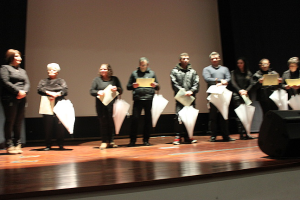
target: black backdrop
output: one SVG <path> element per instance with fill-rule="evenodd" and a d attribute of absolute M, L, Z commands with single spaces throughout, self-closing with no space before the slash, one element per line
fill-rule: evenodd
<path fill-rule="evenodd" d="M 241 56 L 246 57 L 250 64 L 251 70 L 254 73 L 258 68 L 258 63 L 260 59 L 267 58 L 270 60 L 272 68 L 281 74 L 288 69 L 287 64 L 288 59 L 295 56 L 300 57 L 300 53 L 299 48 L 300 44 L 299 40 L 300 32 L 300 19 L 299 15 L 300 1 L 294 0 L 279 1 L 255 0 L 247 0 L 243 1 L 239 0 L 218 0 L 220 25 L 223 56 L 223 61 L 225 65 L 231 69 L 235 68 L 236 59 Z"/>

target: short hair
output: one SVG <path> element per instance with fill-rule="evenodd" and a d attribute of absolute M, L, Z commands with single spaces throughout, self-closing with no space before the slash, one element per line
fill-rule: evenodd
<path fill-rule="evenodd" d="M 108 75 L 110 78 L 113 74 L 113 71 L 111 65 L 106 63 L 102 64 L 101 64 L 99 69 L 99 73 L 101 77 L 100 70 L 101 66 L 105 65 L 107 67 L 108 71 Z"/>
<path fill-rule="evenodd" d="M 139 63 L 144 62 L 142 61 L 147 61 L 147 64 L 149 64 L 149 62 L 148 58 L 144 57 L 142 57 L 139 59 Z"/>
<path fill-rule="evenodd" d="M 299 58 L 297 57 L 291 57 L 287 62 L 288 66 L 291 64 L 295 64 L 299 65 Z"/>
<path fill-rule="evenodd" d="M 61 68 L 60 68 L 59 64 L 55 63 L 49 63 L 47 66 L 47 70 L 49 70 L 51 68 L 55 68 L 57 72 L 60 72 Z"/>
<path fill-rule="evenodd" d="M 269 59 L 265 58 L 264 58 L 259 61 L 259 65 L 261 65 L 264 60 L 266 60 L 270 63 Z"/>
<path fill-rule="evenodd" d="M 182 53 L 179 55 L 179 59 L 181 59 L 181 57 L 185 56 L 189 56 L 188 53 Z"/>
<path fill-rule="evenodd" d="M 220 58 L 220 54 L 217 52 L 214 52 L 210 53 L 209 57 L 211 60 L 211 56 L 214 55 L 218 55 Z"/>
<path fill-rule="evenodd" d="M 21 55 L 20 51 L 14 49 L 11 49 L 7 50 L 6 54 L 6 58 L 5 56 L 7 64 L 9 64 L 13 62 L 15 55 L 15 54 L 19 54 L 21 57 Z"/>

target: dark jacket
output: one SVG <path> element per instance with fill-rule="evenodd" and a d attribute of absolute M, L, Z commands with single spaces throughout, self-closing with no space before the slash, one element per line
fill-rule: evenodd
<path fill-rule="evenodd" d="M 144 72 L 140 71 L 140 68 L 136 69 L 138 70 L 133 71 L 129 79 L 127 86 L 127 90 L 132 90 L 133 92 L 133 99 L 134 101 L 139 100 L 152 100 L 155 93 L 155 90 L 159 90 L 159 86 L 158 84 L 155 88 L 151 87 L 143 87 L 133 88 L 133 83 L 135 83 L 137 78 L 153 78 L 155 79 L 154 82 L 158 83 L 158 81 L 156 77 L 155 72 L 153 71 L 149 68 Z"/>
<path fill-rule="evenodd" d="M 1 68 L 1 73 L 0 71 L 2 86 L 2 99 L 7 99 L 16 98 L 20 90 L 24 90 L 24 91 L 28 92 L 30 87 L 30 83 L 27 74 L 25 70 L 21 68 L 16 68 L 12 66 L 8 65 L 3 65 Z"/>
<path fill-rule="evenodd" d="M 270 68 L 268 71 L 264 71 L 258 70 L 253 76 L 253 86 L 251 90 L 253 90 L 253 100 L 264 101 L 270 98 L 268 97 L 276 90 L 282 86 L 279 84 L 280 85 L 263 86 L 262 83 L 259 82 L 259 79 L 263 77 L 264 74 L 279 74 L 275 71 L 272 71 Z"/>
<path fill-rule="evenodd" d="M 284 72 L 282 76 L 282 88 L 285 89 L 286 84 L 287 86 L 286 79 L 299 79 L 300 77 L 300 70 L 294 71 L 296 72 L 290 72 L 292 71 L 288 70 Z M 300 89 L 296 90 L 292 88 L 291 88 L 287 90 L 289 97 L 289 98 L 293 95 L 299 94 L 300 93 Z"/>
<path fill-rule="evenodd" d="M 57 92 L 61 92 L 61 96 L 57 97 L 55 100 L 56 102 L 60 100 L 64 99 L 65 95 L 66 97 L 68 93 L 68 88 L 66 83 L 64 79 L 59 78 L 55 79 L 46 78 L 41 80 L 40 81 L 37 87 L 38 94 L 42 95 L 43 96 L 48 96 L 46 93 L 46 91 Z"/>
<path fill-rule="evenodd" d="M 199 90 L 199 77 L 196 71 L 193 69 L 191 64 L 188 64 L 187 68 L 185 69 L 180 66 L 180 64 L 177 64 L 171 71 L 170 75 L 171 79 L 171 84 L 174 91 L 174 95 L 176 95 L 178 91 L 182 88 L 183 88 L 187 91 L 192 91 L 194 97 Z"/>

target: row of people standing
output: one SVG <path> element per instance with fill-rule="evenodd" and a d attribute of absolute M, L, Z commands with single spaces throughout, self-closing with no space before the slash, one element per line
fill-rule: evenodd
<path fill-rule="evenodd" d="M 238 59 L 237 64 L 237 68 L 230 73 L 227 67 L 219 65 L 220 59 L 220 55 L 216 52 L 212 52 L 209 56 L 211 61 L 211 65 L 203 69 L 203 76 L 208 86 L 213 85 L 226 85 L 231 82 L 233 93 L 233 100 L 235 107 L 243 103 L 241 96 L 249 93 L 250 89 L 255 89 L 257 98 L 261 103 L 264 113 L 269 110 L 278 108 L 269 98 L 270 93 L 279 87 L 283 87 L 293 94 L 299 89 L 299 85 L 290 87 L 285 84 L 277 86 L 262 86 L 263 74 L 272 74 L 277 73 L 269 69 L 270 64 L 268 59 L 262 59 L 260 62 L 260 69 L 253 76 L 248 68 L 244 59 Z M 20 132 L 22 120 L 24 119 L 24 113 L 26 101 L 26 96 L 29 91 L 30 85 L 28 77 L 25 70 L 19 67 L 22 60 L 20 51 L 11 49 L 7 51 L 6 58 L 9 65 L 3 65 L 1 69 L 1 78 L 3 86 L 2 98 L 2 102 L 6 119 L 4 129 L 7 149 L 8 153 L 21 153 Z M 131 75 L 127 87 L 128 90 L 132 90 L 134 103 L 129 146 L 135 146 L 138 127 L 137 122 L 140 118 L 143 108 L 145 112 L 145 119 L 143 145 L 150 145 L 149 140 L 152 130 L 152 120 L 151 112 L 152 102 L 155 91 L 160 89 L 155 73 L 149 67 L 149 60 L 143 56 L 139 61 L 139 67 Z M 186 96 L 195 96 L 199 89 L 199 76 L 189 62 L 189 56 L 186 52 L 179 55 L 179 63 L 172 69 L 170 74 L 172 87 L 174 91 L 174 96 L 183 87 L 186 91 Z M 48 96 L 56 102 L 64 98 L 67 94 L 68 88 L 66 83 L 63 79 L 57 78 L 60 68 L 57 63 L 52 63 L 47 66 L 48 78 L 41 80 L 38 86 L 38 93 L 43 96 Z M 100 147 L 102 149 L 109 147 L 117 147 L 113 140 L 114 138 L 114 123 L 112 118 L 112 114 L 114 99 L 109 105 L 104 106 L 100 100 L 96 97 L 96 109 L 100 125 L 102 136 L 102 143 Z M 108 64 L 101 64 L 99 71 L 99 76 L 94 79 L 90 92 L 91 95 L 97 97 L 104 95 L 103 91 L 109 84 L 113 85 L 112 91 L 118 91 L 121 95 L 123 90 L 119 79 L 113 75 L 111 66 Z M 46 137 L 46 146 L 45 150 L 51 150 L 52 132 L 53 123 L 56 123 L 56 132 L 59 148 L 64 150 L 63 143 L 63 136 L 64 128 L 55 115 L 43 115 Z M 224 141 L 235 141 L 229 137 L 228 125 L 228 121 L 223 119 L 218 110 L 211 102 L 210 104 L 210 118 L 211 143 L 216 141 L 218 126 L 218 118 L 221 118 L 221 130 Z M 183 138 L 185 143 L 194 143 L 198 141 L 189 137 L 183 125 L 178 113 L 184 106 L 176 100 L 176 106 L 175 129 L 176 135 L 173 144 L 180 144 Z M 283 74 L 283 81 L 288 78 L 299 78 L 298 59 L 294 57 L 288 61 L 290 69 Z M 150 87 L 145 88 L 138 85 L 137 78 L 155 78 Z M 241 136 L 241 139 L 252 139 L 251 135 Z M 281 83 L 282 79 L 277 80 Z M 195 106 L 195 100 L 192 105 Z"/>
<path fill-rule="evenodd" d="M 141 57 L 139 60 L 139 67 L 131 73 L 126 89 L 132 91 L 133 99 L 132 122 L 131 127 L 129 147 L 133 147 L 136 146 L 137 135 L 139 126 L 138 126 L 142 110 L 144 110 L 143 145 L 150 146 L 149 139 L 153 131 L 152 124 L 152 116 L 151 112 L 153 99 L 156 90 L 159 90 L 160 88 L 155 72 L 149 68 L 149 60 L 145 57 Z M 99 70 L 100 76 L 95 78 L 90 89 L 90 94 L 96 97 L 96 108 L 102 135 L 102 142 L 99 149 L 104 149 L 108 147 L 118 147 L 113 141 L 113 137 L 115 132 L 112 116 L 114 100 L 106 106 L 100 101 L 100 96 L 104 95 L 104 89 L 110 84 L 114 87 L 110 90 L 122 93 L 122 87 L 118 78 L 112 75 L 112 70 L 110 64 L 102 64 Z M 175 95 L 182 87 L 187 91 L 185 95 L 190 96 L 195 96 L 199 89 L 199 77 L 196 72 L 189 63 L 189 55 L 186 53 L 182 53 L 179 58 L 180 63 L 171 71 L 171 82 Z M 187 132 L 183 131 L 183 135 L 181 133 L 183 125 L 178 113 L 183 107 L 183 105 L 176 101 L 176 113 L 175 124 L 177 135 L 175 139 L 179 145 L 182 136 L 184 137 L 185 142 L 193 143 L 198 142 L 187 135 Z M 153 78 L 154 80 L 149 87 L 140 87 L 136 80 L 139 78 Z M 193 105 L 195 105 L 194 101 Z"/>

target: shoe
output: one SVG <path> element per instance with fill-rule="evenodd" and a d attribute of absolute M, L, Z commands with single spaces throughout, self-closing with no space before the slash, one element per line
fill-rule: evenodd
<path fill-rule="evenodd" d="M 246 135 L 245 138 L 250 139 L 256 139 L 256 138 L 250 135 Z"/>
<path fill-rule="evenodd" d="M 230 137 L 226 137 L 228 138 L 223 138 L 224 143 L 225 142 L 233 141 L 237 140 Z"/>
<path fill-rule="evenodd" d="M 18 154 L 18 152 L 16 151 L 14 146 L 11 146 L 7 148 L 7 153 L 10 154 Z"/>
<path fill-rule="evenodd" d="M 118 148 L 118 144 L 117 146 L 114 142 L 109 143 L 109 146 L 107 147 L 112 148 Z"/>
<path fill-rule="evenodd" d="M 134 147 L 135 146 L 135 142 L 132 142 L 132 141 L 126 146 L 130 147 Z"/>
<path fill-rule="evenodd" d="M 59 150 L 65 150 L 65 148 L 61 145 L 59 145 Z"/>
<path fill-rule="evenodd" d="M 144 142 L 144 144 L 143 142 L 144 146 L 148 146 L 152 145 L 148 142 Z"/>
<path fill-rule="evenodd" d="M 185 138 L 184 143 L 189 144 L 197 143 L 197 140 L 196 140 L 192 138 Z"/>
<path fill-rule="evenodd" d="M 216 137 L 212 136 L 209 141 L 212 142 L 216 142 Z"/>
<path fill-rule="evenodd" d="M 52 149 L 49 147 L 47 147 L 41 150 L 45 151 L 50 151 Z"/>
<path fill-rule="evenodd" d="M 15 148 L 16 153 L 20 154 L 23 153 L 22 148 L 21 150 L 22 146 L 21 144 L 18 144 Z"/>
<path fill-rule="evenodd" d="M 175 138 L 173 142 L 174 145 L 180 145 L 181 141 L 181 137 L 179 136 L 175 136 Z"/>
<path fill-rule="evenodd" d="M 99 148 L 101 149 L 99 150 L 103 150 L 107 148 L 107 143 L 102 142 Z"/>

